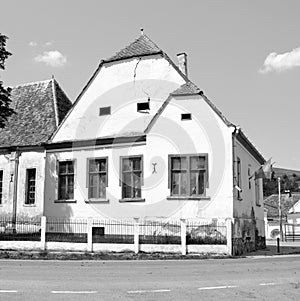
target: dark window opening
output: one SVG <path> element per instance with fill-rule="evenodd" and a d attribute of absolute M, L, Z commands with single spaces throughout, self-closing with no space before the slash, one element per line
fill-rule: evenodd
<path fill-rule="evenodd" d="M 109 115 L 111 114 L 111 108 L 110 106 L 108 107 L 101 107 L 99 113 L 100 116 Z"/>
<path fill-rule="evenodd" d="M 150 103 L 149 101 L 147 102 L 137 103 L 137 111 L 143 111 L 150 110 Z"/>
<path fill-rule="evenodd" d="M 25 204 L 30 205 L 31 205 L 35 204 L 35 200 L 36 184 L 36 169 L 27 169 L 26 174 L 26 195 Z"/>
<path fill-rule="evenodd" d="M 97 158 L 95 159 L 89 159 L 88 175 L 89 179 L 88 190 L 89 198 L 104 198 L 106 197 L 107 177 L 107 159 L 105 158 Z"/>
<path fill-rule="evenodd" d="M 185 113 L 181 114 L 181 120 L 191 120 L 192 118 L 191 113 Z"/>
<path fill-rule="evenodd" d="M 66 161 L 62 162 L 59 162 L 58 181 L 58 198 L 61 200 L 69 199 L 73 199 L 74 195 L 74 162 L 72 161 Z"/>

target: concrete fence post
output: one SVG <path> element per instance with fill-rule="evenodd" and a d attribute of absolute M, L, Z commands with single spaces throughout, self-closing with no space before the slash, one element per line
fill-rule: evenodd
<path fill-rule="evenodd" d="M 46 249 L 46 216 L 42 216 L 41 219 L 41 249 L 44 250 Z"/>
<path fill-rule="evenodd" d="M 226 231 L 227 247 L 228 253 L 229 255 L 233 255 L 232 240 L 232 219 L 230 218 L 226 218 Z"/>
<path fill-rule="evenodd" d="M 186 236 L 187 229 L 186 225 L 186 221 L 185 219 L 181 219 L 180 221 L 181 225 L 181 249 L 182 255 L 186 255 L 187 253 Z"/>
<path fill-rule="evenodd" d="M 136 254 L 139 253 L 139 218 L 134 218 L 134 251 Z"/>
<path fill-rule="evenodd" d="M 92 252 L 93 250 L 92 232 L 93 222 L 93 218 L 89 217 L 87 221 L 87 250 L 88 252 Z"/>

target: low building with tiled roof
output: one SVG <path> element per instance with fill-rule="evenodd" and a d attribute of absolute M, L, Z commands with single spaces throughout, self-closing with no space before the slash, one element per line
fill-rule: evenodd
<path fill-rule="evenodd" d="M 60 124 L 72 105 L 70 101 L 55 79 L 53 78 L 49 80 L 20 85 L 12 88 L 11 93 L 11 106 L 15 112 L 7 121 L 4 128 L 0 130 L 0 216 L 18 216 L 33 217 L 42 215 L 44 206 L 45 152 L 45 144 L 48 143 L 52 135 Z"/>

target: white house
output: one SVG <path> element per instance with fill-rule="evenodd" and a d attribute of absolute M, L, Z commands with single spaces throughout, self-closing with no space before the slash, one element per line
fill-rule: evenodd
<path fill-rule="evenodd" d="M 264 245 L 264 221 L 262 180 L 250 176 L 266 161 L 238 127 L 228 121 L 196 85 L 191 82 L 187 76 L 187 58 L 185 53 L 178 54 L 178 66 L 155 44 L 143 33 L 138 39 L 108 59 L 101 61 L 99 66 L 52 137 L 46 144 L 45 176 L 43 214 L 47 216 L 68 217 L 131 218 L 157 218 L 170 219 L 174 218 L 219 219 L 231 218 L 234 222 L 233 245 L 236 253 L 242 252 L 246 247 L 252 249 L 256 246 Z"/>
<path fill-rule="evenodd" d="M 35 218 L 43 215 L 44 209 L 45 162 L 46 155 L 45 144 L 51 136 L 58 126 L 71 106 L 71 103 L 54 78 L 50 80 L 26 84 L 12 88 L 11 95 L 12 102 L 11 105 L 15 112 L 9 119 L 4 129 L 0 129 L 0 218 Z"/>

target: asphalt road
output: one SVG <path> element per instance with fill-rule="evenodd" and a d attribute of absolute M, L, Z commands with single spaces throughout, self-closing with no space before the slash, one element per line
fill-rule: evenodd
<path fill-rule="evenodd" d="M 0 261 L 0 300 L 129 300 L 248 300 L 252 299 L 263 300 L 300 300 L 300 256 L 292 256 L 282 257 L 209 260 L 161 261 L 63 261 L 29 261 L 7 260 Z"/>

